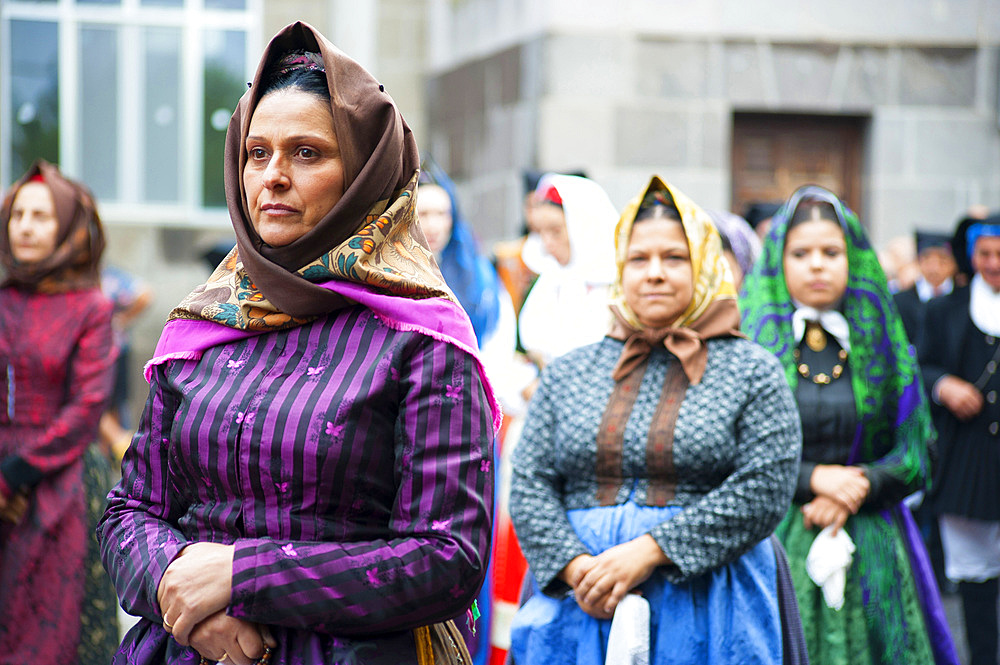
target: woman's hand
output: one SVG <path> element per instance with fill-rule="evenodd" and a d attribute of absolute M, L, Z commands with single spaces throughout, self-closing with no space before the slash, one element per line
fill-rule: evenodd
<path fill-rule="evenodd" d="M 263 655 L 265 643 L 272 647 L 277 645 L 269 634 L 265 634 L 258 625 L 237 618 L 231 617 L 220 611 L 210 616 L 196 626 L 190 633 L 190 645 L 203 657 L 216 662 L 233 663 L 237 665 L 251 665 Z"/>
<path fill-rule="evenodd" d="M 648 579 L 657 566 L 669 564 L 669 560 L 649 533 L 637 538 L 613 547 L 592 558 L 589 568 L 577 584 L 573 585 L 577 602 L 584 611 L 596 618 L 610 618 L 618 604 L 627 593 Z"/>
<path fill-rule="evenodd" d="M 589 554 L 580 554 L 570 561 L 557 576 L 568 585 L 575 589 L 584 576 L 589 570 L 592 567 L 595 557 Z"/>
<path fill-rule="evenodd" d="M 958 419 L 964 421 L 971 419 L 981 412 L 984 402 L 982 393 L 972 384 L 954 375 L 944 375 L 936 385 L 938 401 Z"/>
<path fill-rule="evenodd" d="M 19 493 L 14 495 L 8 500 L 0 493 L 0 521 L 7 522 L 16 525 L 20 523 L 26 514 L 29 505 L 26 497 Z"/>
<path fill-rule="evenodd" d="M 205 619 L 225 609 L 229 604 L 231 597 L 232 565 L 235 548 L 231 545 L 202 542 L 186 546 L 167 568 L 160 582 L 157 592 L 157 598 L 166 629 L 170 631 L 176 641 L 185 646 L 189 645 L 191 632 Z"/>
<path fill-rule="evenodd" d="M 821 529 L 833 525 L 832 532 L 834 536 L 844 526 L 851 513 L 847 507 L 840 503 L 825 496 L 817 496 L 814 500 L 802 506 L 803 522 L 806 529 L 817 527 Z"/>
<path fill-rule="evenodd" d="M 604 612 L 602 608 L 597 605 L 586 604 L 581 594 L 576 591 L 580 583 L 596 562 L 596 558 L 588 554 L 575 556 L 558 575 L 561 579 L 574 589 L 574 597 L 577 603 L 584 612 L 593 617 L 599 619 L 611 618 L 612 614 Z"/>
<path fill-rule="evenodd" d="M 866 499 L 870 490 L 870 482 L 861 468 L 852 466 L 830 465 L 816 465 L 810 478 L 810 488 L 817 497 L 825 497 L 840 503 L 848 509 L 851 514 L 856 514 Z"/>

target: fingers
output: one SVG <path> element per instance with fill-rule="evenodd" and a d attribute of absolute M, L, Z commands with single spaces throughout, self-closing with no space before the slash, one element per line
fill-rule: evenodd
<path fill-rule="evenodd" d="M 239 651 L 237 647 L 232 647 L 232 654 L 228 651 L 224 652 L 217 660 L 217 662 L 227 665 L 253 665 L 255 659 L 250 659 L 243 653 Z"/>
<path fill-rule="evenodd" d="M 857 475 L 853 480 L 845 484 L 841 491 L 842 497 L 840 501 L 847 506 L 852 514 L 856 514 L 860 509 L 864 503 L 870 491 L 870 482 L 863 470 L 859 468 L 855 468 Z"/>
<path fill-rule="evenodd" d="M 803 525 L 805 529 L 811 529 L 814 525 L 814 524 L 811 518 L 811 503 L 807 503 L 802 506 L 801 510 L 803 517 Z"/>
<path fill-rule="evenodd" d="M 586 600 L 579 596 L 575 596 L 575 599 L 579 607 L 587 614 L 597 619 L 609 619 L 613 617 L 613 612 L 608 612 L 599 604 L 594 604 L 586 602 Z"/>
<path fill-rule="evenodd" d="M 265 642 L 259 630 L 246 626 L 241 626 L 241 630 L 237 631 L 236 638 L 236 644 L 238 649 L 238 653 L 247 659 L 245 664 L 234 660 L 238 665 L 251 665 L 261 657 L 264 653 Z"/>
<path fill-rule="evenodd" d="M 596 572 L 591 567 L 580 579 L 573 587 L 573 593 L 578 599 L 583 600 L 587 598 L 593 590 L 598 581 L 601 577 L 600 573 Z"/>
<path fill-rule="evenodd" d="M 854 487 L 866 481 L 863 470 L 857 467 L 847 467 L 839 465 L 817 465 L 813 470 L 810 480 L 810 487 L 815 495 L 830 496 L 835 496 L 845 488 Z"/>
<path fill-rule="evenodd" d="M 564 570 L 563 579 L 570 587 L 576 588 L 593 565 L 594 561 L 594 557 L 588 554 L 583 554 L 576 557 L 567 564 Z"/>
<path fill-rule="evenodd" d="M 191 646 L 190 637 L 191 631 L 196 627 L 189 624 L 184 615 L 176 619 L 169 619 L 165 612 L 162 623 L 164 630 L 172 636 L 175 641 L 184 646 Z"/>
<path fill-rule="evenodd" d="M 191 646 L 191 634 L 204 619 L 194 613 L 181 602 L 173 601 L 163 611 L 163 627 L 172 636 L 175 641 L 184 646 Z"/>
<path fill-rule="evenodd" d="M 817 466 L 810 485 L 817 496 L 832 499 L 845 505 L 852 514 L 856 514 L 863 504 L 870 490 L 870 483 L 863 468 L 852 466 L 848 467 L 835 465 Z"/>
<path fill-rule="evenodd" d="M 834 534 L 845 524 L 850 513 L 847 507 L 831 499 L 824 497 L 818 497 L 811 502 L 802 506 L 803 520 L 805 528 L 824 528 L 832 525 Z"/>
<path fill-rule="evenodd" d="M 572 578 L 577 572 L 582 571 L 577 584 L 572 584 L 577 602 L 585 612 L 597 618 L 610 618 L 622 598 L 649 578 L 658 565 L 668 560 L 654 540 L 648 534 L 608 549 L 598 555 L 582 560 L 579 568 L 568 572 L 567 579 Z"/>
<path fill-rule="evenodd" d="M 169 631 L 175 641 L 184 646 L 190 646 L 190 633 L 195 627 L 188 618 L 189 614 L 183 612 L 179 618 L 175 619 L 171 629 Z M 166 615 L 164 617 L 164 625 L 167 626 Z"/>
<path fill-rule="evenodd" d="M 577 603 L 583 611 L 594 618 L 603 619 L 612 619 L 617 606 L 629 591 L 627 583 L 620 582 L 613 585 L 610 591 L 605 594 L 596 593 L 593 587 L 588 594 L 574 594 Z M 594 586 L 599 588 L 599 584 Z"/>
<path fill-rule="evenodd" d="M 265 625 L 260 625 L 259 630 L 260 634 L 265 644 L 269 647 L 273 648 L 277 647 L 277 640 L 273 636 L 269 628 Z"/>
<path fill-rule="evenodd" d="M 622 598 L 635 584 L 627 569 L 623 569 L 613 565 L 595 566 L 587 574 L 578 586 L 574 588 L 577 597 L 582 599 L 585 604 L 600 608 L 604 613 L 612 612 Z"/>
<path fill-rule="evenodd" d="M 838 510 L 834 508 L 829 516 L 829 522 L 828 524 L 831 528 L 831 535 L 836 536 L 839 531 L 846 523 L 849 514 L 843 509 Z"/>
<path fill-rule="evenodd" d="M 20 494 L 16 494 L 3 505 L 0 509 L 0 520 L 16 525 L 22 521 L 28 509 L 28 502 L 27 498 Z"/>
<path fill-rule="evenodd" d="M 838 531 L 845 526 L 847 518 L 847 513 L 841 511 L 839 514 L 835 515 L 831 531 L 832 535 L 837 535 Z"/>
<path fill-rule="evenodd" d="M 173 625 L 173 636 L 178 643 L 186 646 L 190 645 L 190 632 L 201 622 L 215 613 L 226 608 L 231 597 L 231 584 L 233 547 L 211 543 L 193 543 L 185 547 L 166 569 L 157 589 L 157 598 L 163 616 L 169 617 Z"/>
<path fill-rule="evenodd" d="M 957 377 L 949 376 L 944 379 L 940 391 L 940 398 L 945 407 L 961 420 L 967 420 L 977 416 L 983 406 L 983 396 L 973 385 Z"/>
<path fill-rule="evenodd" d="M 979 414 L 982 409 L 983 403 L 982 395 L 974 389 L 970 393 L 965 395 L 960 401 L 957 406 L 957 410 L 955 414 L 960 420 L 968 420 Z"/>
<path fill-rule="evenodd" d="M 609 614 L 613 614 L 617 606 L 628 592 L 629 590 L 626 584 L 619 582 L 614 585 L 614 586 L 611 592 L 603 603 L 603 610 Z"/>
<path fill-rule="evenodd" d="M 608 595 L 610 594 L 614 587 L 613 581 L 603 578 L 590 589 L 585 595 L 585 602 L 596 607 L 602 607 L 606 604 Z"/>
<path fill-rule="evenodd" d="M 851 514 L 857 514 L 863 504 L 867 494 L 867 489 L 861 488 L 847 488 L 838 493 L 832 498 L 845 506 Z"/>
<path fill-rule="evenodd" d="M 251 665 L 264 655 L 265 640 L 256 624 L 230 617 L 221 612 L 213 615 L 197 625 L 191 632 L 191 644 L 203 657 L 228 665 Z"/>
<path fill-rule="evenodd" d="M 605 598 L 615 585 L 616 580 L 605 565 L 600 565 L 595 557 L 594 563 L 574 588 L 575 595 L 582 604 L 600 609 Z"/>

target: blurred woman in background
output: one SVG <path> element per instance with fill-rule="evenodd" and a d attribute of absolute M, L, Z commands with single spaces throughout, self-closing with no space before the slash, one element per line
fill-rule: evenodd
<path fill-rule="evenodd" d="M 707 212 L 718 230 L 722 240 L 723 250 L 732 271 L 736 288 L 740 288 L 744 275 L 751 270 L 761 250 L 760 240 L 753 228 L 747 223 L 745 219 L 735 214 L 725 211 L 708 210 Z"/>
<path fill-rule="evenodd" d="M 106 242 L 93 198 L 84 186 L 63 176 L 55 166 L 39 160 L 6 194 L 0 214 L 0 259 L 7 276 L 0 290 L 0 360 L 5 368 L 0 388 L 4 396 L 0 422 L 0 663 L 106 663 L 112 654 L 106 649 L 118 640 L 113 596 L 104 598 L 104 617 L 80 627 L 85 603 L 107 580 L 99 565 L 94 569 L 94 522 L 88 518 L 88 494 L 85 481 L 85 458 L 97 435 L 98 422 L 109 397 L 113 379 L 112 304 L 101 292 L 99 263 Z M 108 488 L 99 482 L 92 493 L 102 497 Z"/>
<path fill-rule="evenodd" d="M 532 229 L 521 252 L 524 262 L 538 277 L 529 291 L 518 317 L 518 338 L 521 347 L 539 370 L 556 358 L 574 349 L 600 340 L 606 332 L 611 318 L 607 308 L 610 287 L 615 275 L 614 250 L 614 229 L 618 214 L 606 193 L 596 182 L 583 177 L 549 173 L 542 177 L 534 194 L 536 204 L 532 217 Z M 535 385 L 534 380 L 524 392 L 529 399 Z"/>
<path fill-rule="evenodd" d="M 513 392 L 511 366 L 514 360 L 516 336 L 516 321 L 511 299 L 488 258 L 481 253 L 472 229 L 461 213 L 454 184 L 444 171 L 431 160 L 425 160 L 422 168 L 416 206 L 421 229 L 446 281 L 469 316 L 479 344 L 480 355 L 505 411 L 509 411 L 511 401 L 517 403 L 520 399 Z M 480 617 L 475 624 L 464 621 L 458 623 L 476 665 L 485 665 L 489 657 L 492 614 L 493 558 L 485 581 L 476 602 Z"/>
<path fill-rule="evenodd" d="M 914 351 L 907 339 L 876 256 L 856 215 L 830 192 L 814 185 L 798 189 L 775 215 L 760 258 L 744 282 L 741 300 L 745 333 L 779 357 L 795 395 L 804 437 L 794 502 L 776 532 L 788 552 L 811 663 L 820 665 L 858 663 L 908 664 L 957 663 L 954 648 L 922 540 L 902 499 L 924 486 L 929 477 L 927 443 L 933 431 Z"/>

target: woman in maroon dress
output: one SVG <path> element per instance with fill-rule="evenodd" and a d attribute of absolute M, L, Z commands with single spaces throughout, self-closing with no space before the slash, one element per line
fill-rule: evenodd
<path fill-rule="evenodd" d="M 111 325 L 112 305 L 100 292 L 98 265 L 105 240 L 92 198 L 84 187 L 62 176 L 56 167 L 40 160 L 7 192 L 0 209 L 0 261 L 6 276 L 0 287 L 0 664 L 74 664 L 87 659 L 77 655 L 81 640 L 80 617 L 84 595 L 86 546 L 93 536 L 87 525 L 82 456 L 96 436 L 98 421 L 110 391 L 114 358 Z"/>

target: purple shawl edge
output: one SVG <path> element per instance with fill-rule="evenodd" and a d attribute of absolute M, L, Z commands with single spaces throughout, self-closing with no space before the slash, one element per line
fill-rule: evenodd
<path fill-rule="evenodd" d="M 478 344 L 468 316 L 460 306 L 445 298 L 411 299 L 374 292 L 359 284 L 340 281 L 329 281 L 318 284 L 368 308 L 379 320 L 395 330 L 419 333 L 452 345 L 469 354 L 475 359 L 483 385 L 492 410 L 494 435 L 499 431 L 503 414 L 478 352 Z M 152 378 L 153 367 L 172 360 L 198 360 L 208 348 L 251 337 L 268 331 L 250 331 L 233 328 L 207 320 L 171 319 L 164 327 L 151 360 L 144 366 L 144 375 L 148 383 Z"/>
<path fill-rule="evenodd" d="M 892 511 L 896 513 L 903 526 L 904 535 L 919 600 L 923 609 L 925 622 L 936 665 L 959 665 L 959 660 L 931 564 L 918 528 L 908 507 L 899 503 Z M 889 519 L 890 511 L 883 511 L 884 518 Z"/>

